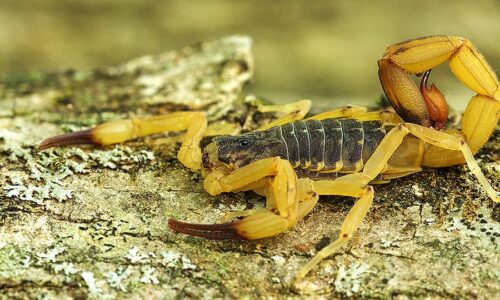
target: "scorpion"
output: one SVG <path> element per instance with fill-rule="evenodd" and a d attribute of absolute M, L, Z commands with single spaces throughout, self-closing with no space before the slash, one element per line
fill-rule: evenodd
<path fill-rule="evenodd" d="M 50 137 L 40 144 L 41 150 L 53 147 L 81 144 L 109 145 L 164 131 L 186 131 L 177 159 L 185 166 L 194 171 L 201 171 L 204 181 L 204 188 L 210 195 L 251 190 L 266 197 L 265 208 L 226 213 L 223 224 L 192 224 L 170 219 L 167 225 L 176 232 L 212 239 L 237 239 L 254 240 L 275 236 L 293 227 L 313 209 L 321 195 L 338 195 L 358 198 L 342 223 L 338 238 L 320 251 L 297 272 L 296 279 L 301 280 L 321 261 L 346 245 L 353 236 L 367 214 L 374 198 L 373 184 L 382 183 L 420 171 L 425 167 L 445 167 L 466 163 L 493 202 L 500 202 L 499 197 L 482 172 L 473 156 L 488 140 L 500 119 L 500 86 L 497 76 L 477 48 L 467 39 L 455 36 L 429 36 L 390 45 L 378 63 L 380 83 L 394 110 L 372 111 L 360 106 L 348 106 L 305 118 L 311 106 L 311 101 L 305 100 L 283 105 L 264 105 L 259 108 L 263 112 L 282 112 L 283 116 L 251 132 L 238 135 L 221 135 L 214 138 L 202 151 L 200 143 L 208 127 L 206 113 L 198 111 L 180 111 L 164 115 L 107 122 L 86 130 Z M 469 101 L 461 121 L 461 130 L 444 128 L 448 117 L 447 100 L 433 83 L 429 89 L 427 82 L 431 70 L 446 61 L 457 78 L 477 94 Z M 411 79 L 412 74 L 423 76 L 419 86 Z"/>

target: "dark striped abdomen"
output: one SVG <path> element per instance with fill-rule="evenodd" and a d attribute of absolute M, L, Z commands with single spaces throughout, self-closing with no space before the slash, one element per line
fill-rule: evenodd
<path fill-rule="evenodd" d="M 314 120 L 297 121 L 280 126 L 281 132 L 283 137 L 283 141 L 286 145 L 287 153 L 281 156 L 290 161 L 294 167 L 298 167 L 303 170 L 297 173 L 303 174 L 332 173 L 350 173 L 358 171 L 362 169 L 365 161 L 369 158 L 385 135 L 386 132 L 381 123 L 376 121 L 368 121 L 364 122 L 351 119 L 327 119 L 322 121 Z"/>

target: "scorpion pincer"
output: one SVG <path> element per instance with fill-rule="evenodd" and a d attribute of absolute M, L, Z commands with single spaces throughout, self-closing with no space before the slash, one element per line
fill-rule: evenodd
<path fill-rule="evenodd" d="M 297 278 L 303 278 L 314 266 L 346 244 L 352 238 L 371 206 L 374 196 L 373 184 L 385 182 L 420 171 L 422 167 L 444 167 L 466 163 L 490 198 L 496 202 L 500 201 L 497 193 L 486 179 L 473 156 L 489 139 L 500 118 L 500 86 L 497 76 L 476 47 L 467 39 L 451 36 L 430 36 L 406 41 L 389 46 L 379 62 L 379 79 L 386 95 L 395 111 L 371 111 L 359 106 L 348 106 L 305 118 L 312 104 L 308 99 L 285 105 L 270 105 L 259 107 L 262 112 L 283 112 L 284 116 L 254 131 L 235 136 L 218 136 L 202 151 L 199 145 L 207 128 L 207 120 L 204 112 L 176 112 L 166 115 L 108 122 L 87 130 L 49 138 L 41 143 L 40 149 L 58 146 L 87 143 L 99 145 L 108 145 L 159 132 L 187 130 L 178 155 L 179 162 L 193 170 L 201 170 L 204 180 L 204 188 L 210 195 L 250 190 L 266 197 L 266 208 L 227 213 L 225 220 L 240 219 L 222 224 L 192 224 L 171 219 L 168 223 L 170 228 L 181 233 L 213 239 L 261 239 L 279 234 L 294 226 L 313 209 L 320 195 L 340 195 L 358 198 L 344 220 L 338 238 L 320 251 L 298 271 Z M 442 130 L 448 117 L 447 101 L 435 85 L 427 87 L 430 70 L 448 60 L 455 76 L 477 94 L 471 99 L 462 118 L 461 131 L 454 129 Z M 419 88 L 413 81 L 409 74 L 424 74 Z"/>

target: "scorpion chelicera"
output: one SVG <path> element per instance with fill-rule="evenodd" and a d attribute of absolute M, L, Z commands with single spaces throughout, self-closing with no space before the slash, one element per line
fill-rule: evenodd
<path fill-rule="evenodd" d="M 344 220 L 338 239 L 320 251 L 297 274 L 298 279 L 302 278 L 323 259 L 335 252 L 351 239 L 370 208 L 374 197 L 373 184 L 421 171 L 421 167 L 443 167 L 466 163 L 488 195 L 495 203 L 500 199 L 481 171 L 473 156 L 488 140 L 499 120 L 500 112 L 500 87 L 497 76 L 478 50 L 468 39 L 452 36 L 432 36 L 409 40 L 389 46 L 382 58 L 378 61 L 380 82 L 395 111 L 371 111 L 359 106 L 350 106 L 315 115 L 304 119 L 311 105 L 308 99 L 285 105 L 264 105 L 259 110 L 283 112 L 284 116 L 255 131 L 235 136 L 226 135 L 217 137 L 202 150 L 199 145 L 207 128 L 207 118 L 203 112 L 179 112 L 153 117 L 108 122 L 87 130 L 51 137 L 41 143 L 40 149 L 58 146 L 88 143 L 99 145 L 119 143 L 135 138 L 165 131 L 187 131 L 178 154 L 181 163 L 192 170 L 201 170 L 204 178 L 204 188 L 210 195 L 250 190 L 266 197 L 266 208 L 227 213 L 226 220 L 241 218 L 235 221 L 219 224 L 193 224 L 170 219 L 168 225 L 173 230 L 190 235 L 214 239 L 260 239 L 277 235 L 292 227 L 313 209 L 320 195 L 340 195 L 358 198 Z M 475 92 L 466 109 L 461 122 L 461 130 L 443 128 L 448 116 L 447 102 L 435 85 L 427 87 L 430 70 L 448 60 L 456 77 Z M 419 88 L 411 79 L 410 74 L 423 75 Z"/>

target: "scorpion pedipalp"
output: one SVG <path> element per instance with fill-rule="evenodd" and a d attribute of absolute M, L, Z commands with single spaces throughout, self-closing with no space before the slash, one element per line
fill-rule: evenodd
<path fill-rule="evenodd" d="M 90 129 L 81 131 L 68 133 L 55 136 L 49 138 L 44 140 L 39 146 L 39 150 L 43 150 L 54 147 L 58 147 L 75 145 L 88 144 L 99 145 L 93 138 L 92 130 Z"/>
<path fill-rule="evenodd" d="M 196 224 L 178 221 L 174 219 L 168 219 L 168 227 L 177 232 L 186 234 L 188 235 L 201 237 L 209 239 L 246 239 L 238 234 L 238 233 L 234 226 L 236 222 L 221 224 Z"/>

